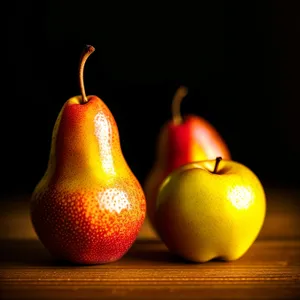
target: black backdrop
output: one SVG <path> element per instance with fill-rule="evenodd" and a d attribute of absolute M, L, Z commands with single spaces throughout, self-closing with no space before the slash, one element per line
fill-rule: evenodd
<path fill-rule="evenodd" d="M 172 97 L 178 85 L 183 84 L 189 87 L 189 94 L 182 104 L 182 113 L 195 113 L 205 118 L 215 126 L 227 142 L 234 159 L 247 165 L 257 174 L 265 185 L 292 186 L 299 184 L 300 144 L 299 98 L 300 94 L 300 24 L 299 20 L 300 6 L 297 1 L 268 1 L 229 4 L 219 1 L 203 1 L 194 6 L 185 3 L 157 4 L 152 3 L 144 4 L 114 3 L 102 1 L 10 1 L 2 12 L 5 22 L 6 35 L 2 37 L 5 52 L 2 71 L 5 76 L 2 92 L 1 117 L 1 149 L 2 165 L 1 193 L 30 192 L 45 171 L 48 158 L 52 128 L 59 111 L 65 101 L 72 96 L 79 94 L 77 71 L 79 58 L 84 45 L 92 44 L 97 50 L 89 59 L 85 69 L 85 84 L 87 94 L 96 94 L 104 100 L 112 112 L 118 124 L 124 156 L 135 174 L 142 183 L 154 160 L 155 141 L 160 127 L 171 116 L 170 107 Z"/>

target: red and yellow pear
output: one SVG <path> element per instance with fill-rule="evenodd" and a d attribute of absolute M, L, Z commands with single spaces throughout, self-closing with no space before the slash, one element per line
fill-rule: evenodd
<path fill-rule="evenodd" d="M 150 222 L 155 230 L 155 213 L 157 196 L 159 188 L 164 179 L 173 171 L 179 167 L 192 162 L 213 159 L 220 156 L 226 159 L 231 159 L 231 154 L 224 140 L 214 126 L 202 117 L 192 114 L 181 116 L 180 109 L 180 105 L 183 98 L 186 97 L 188 91 L 186 87 L 180 85 L 174 96 L 172 103 L 172 111 L 173 117 L 164 124 L 161 129 L 158 136 L 156 148 L 156 155 L 154 164 L 144 182 L 144 188 L 147 204 L 147 215 Z"/>
<path fill-rule="evenodd" d="M 35 188 L 30 203 L 32 224 L 38 237 L 45 247 L 57 258 L 80 264 L 98 264 L 112 262 L 121 258 L 129 249 L 136 239 L 144 220 L 146 212 L 146 205 L 144 193 L 140 184 L 128 165 L 121 150 L 118 129 L 114 118 L 108 107 L 99 97 L 92 95 L 86 97 L 83 79 L 83 71 L 85 63 L 90 54 L 95 50 L 93 46 L 87 45 L 82 56 L 79 71 L 80 85 L 82 94 L 71 98 L 64 104 L 58 116 L 53 130 L 51 148 L 47 170 Z"/>

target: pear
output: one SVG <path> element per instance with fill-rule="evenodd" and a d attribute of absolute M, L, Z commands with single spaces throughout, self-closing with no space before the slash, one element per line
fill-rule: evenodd
<path fill-rule="evenodd" d="M 144 184 L 144 191 L 146 196 L 147 206 L 147 217 L 155 230 L 155 218 L 156 202 L 159 188 L 164 179 L 173 171 L 186 164 L 198 161 L 214 159 L 219 155 L 225 159 L 231 159 L 231 154 L 225 141 L 215 127 L 207 120 L 200 116 L 191 114 L 187 115 L 181 115 L 180 110 L 181 101 L 186 97 L 188 90 L 186 86 L 180 86 L 174 95 L 171 108 L 172 112 L 172 119 L 167 121 L 162 127 L 157 138 L 156 155 L 154 163 L 151 169 L 147 175 Z"/>
<path fill-rule="evenodd" d="M 79 79 L 81 91 L 81 95 L 70 98 L 63 106 L 56 120 L 53 131 L 50 154 L 46 172 L 33 191 L 30 203 L 30 210 L 32 225 L 39 239 L 48 251 L 57 258 L 78 264 L 102 264 L 119 260 L 130 248 L 136 239 L 144 221 L 146 212 L 146 203 L 144 193 L 140 184 L 128 165 L 124 157 L 121 149 L 117 124 L 110 110 L 100 98 L 94 95 L 86 96 L 84 87 L 83 74 L 84 66 L 87 59 L 95 50 L 94 46 L 88 45 L 84 48 L 79 67 Z"/>

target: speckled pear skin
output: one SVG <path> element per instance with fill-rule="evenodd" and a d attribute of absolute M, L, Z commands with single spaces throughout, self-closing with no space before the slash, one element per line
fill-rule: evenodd
<path fill-rule="evenodd" d="M 120 259 L 129 249 L 137 237 L 145 218 L 146 210 L 145 196 L 139 182 L 128 166 L 121 150 L 117 125 L 111 112 L 102 100 L 95 96 L 88 96 L 88 102 L 81 105 L 81 96 L 70 98 L 63 106 L 56 121 L 53 131 L 50 155 L 47 170 L 33 192 L 30 205 L 32 223 L 38 237 L 51 254 L 58 258 L 79 264 L 98 264 L 111 262 Z"/>

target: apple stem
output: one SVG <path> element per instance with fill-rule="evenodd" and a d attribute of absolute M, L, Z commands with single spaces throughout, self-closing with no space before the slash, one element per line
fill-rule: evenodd
<path fill-rule="evenodd" d="M 85 64 L 87 59 L 95 50 L 95 48 L 94 47 L 90 45 L 86 45 L 82 53 L 79 66 L 79 81 L 82 98 L 81 103 L 83 104 L 88 102 L 88 100 L 85 92 L 84 81 L 84 77 L 83 73 Z"/>
<path fill-rule="evenodd" d="M 222 159 L 222 157 L 217 157 L 216 160 L 215 166 L 213 172 L 215 175 L 217 172 L 217 171 L 219 164 Z"/>
<path fill-rule="evenodd" d="M 188 89 L 184 86 L 180 86 L 177 90 L 173 98 L 172 103 L 172 111 L 173 123 L 176 125 L 180 124 L 182 121 L 182 117 L 180 111 L 180 106 L 181 102 L 188 92 Z"/>

